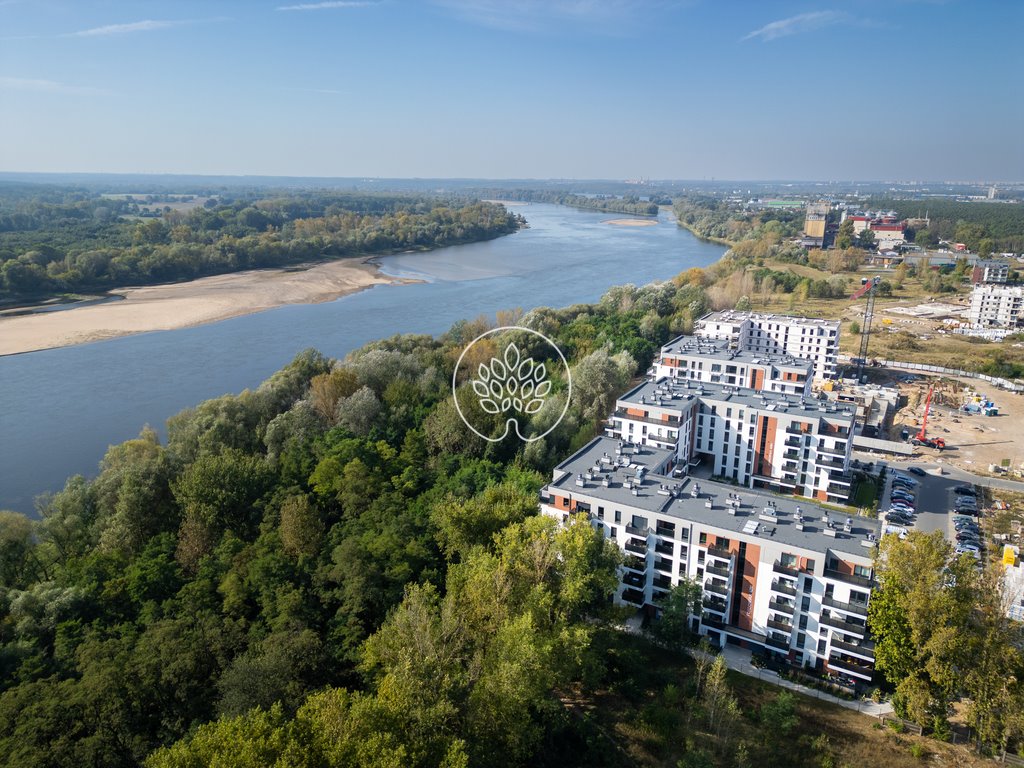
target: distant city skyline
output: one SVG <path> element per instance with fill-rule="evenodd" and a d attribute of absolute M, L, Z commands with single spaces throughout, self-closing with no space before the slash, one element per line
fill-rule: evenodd
<path fill-rule="evenodd" d="M 1019 181 L 1024 179 L 1024 55 L 1017 41 L 1024 19 L 1024 4 L 965 0 L 852 0 L 843 4 L 630 0 L 546 0 L 323 1 L 263 0 L 0 0 L 0 171 L 404 178 L 622 179 Z"/>

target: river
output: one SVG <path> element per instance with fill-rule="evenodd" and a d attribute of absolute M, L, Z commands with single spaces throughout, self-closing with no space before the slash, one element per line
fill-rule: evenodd
<path fill-rule="evenodd" d="M 667 279 L 688 268 L 712 264 L 725 252 L 722 246 L 700 241 L 663 214 L 655 226 L 627 227 L 604 223 L 621 216 L 544 204 L 530 204 L 514 208 L 528 218 L 529 228 L 497 240 L 380 258 L 381 268 L 390 275 L 418 278 L 422 283 L 376 287 L 329 303 L 289 306 L 193 328 L 142 334 L 117 339 L 0 358 L 0 508 L 32 513 L 34 496 L 61 488 L 70 474 L 94 475 L 107 446 L 136 436 L 146 423 L 162 431 L 165 420 L 178 411 L 212 397 L 253 387 L 309 346 L 338 358 L 369 341 L 399 333 L 442 333 L 458 320 L 514 307 L 561 306 L 597 300 L 610 286 Z"/>

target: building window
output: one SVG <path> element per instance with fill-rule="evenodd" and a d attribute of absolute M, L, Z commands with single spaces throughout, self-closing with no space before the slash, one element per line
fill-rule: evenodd
<path fill-rule="evenodd" d="M 798 633 L 797 640 L 797 647 L 802 649 L 805 645 L 806 641 L 806 634 L 802 633 Z"/>
<path fill-rule="evenodd" d="M 826 640 L 823 638 L 818 641 L 817 651 L 818 655 L 824 655 L 826 651 Z"/>
<path fill-rule="evenodd" d="M 702 545 L 706 545 L 707 541 L 707 535 L 704 531 L 699 534 L 699 544 Z"/>
<path fill-rule="evenodd" d="M 621 523 L 621 511 L 617 510 L 615 510 L 614 515 L 614 519 L 616 523 Z"/>
<path fill-rule="evenodd" d="M 807 630 L 808 621 L 808 617 L 805 615 L 801 615 L 799 622 L 799 629 L 803 630 Z"/>
<path fill-rule="evenodd" d="M 801 610 L 807 612 L 810 608 L 810 596 L 803 596 L 801 604 Z"/>
<path fill-rule="evenodd" d="M 806 593 L 810 593 L 812 589 L 812 581 L 809 577 L 803 580 L 802 592 Z"/>
<path fill-rule="evenodd" d="M 788 553 L 784 553 L 780 555 L 780 565 L 785 566 L 783 567 L 793 568 L 797 567 L 797 558 L 795 555 Z"/>

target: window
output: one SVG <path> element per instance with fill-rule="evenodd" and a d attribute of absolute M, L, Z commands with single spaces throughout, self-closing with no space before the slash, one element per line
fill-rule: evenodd
<path fill-rule="evenodd" d="M 613 539 L 613 540 L 617 538 L 617 529 L 613 526 L 609 528 L 609 538 Z"/>
<path fill-rule="evenodd" d="M 614 515 L 614 519 L 616 523 L 621 523 L 621 511 L 617 510 L 615 510 Z"/>
<path fill-rule="evenodd" d="M 809 577 L 803 580 L 802 591 L 805 593 L 810 593 L 812 589 L 812 581 Z"/>
<path fill-rule="evenodd" d="M 780 564 L 785 567 L 792 568 L 797 568 L 797 558 L 794 554 L 784 553 L 780 557 Z"/>
<path fill-rule="evenodd" d="M 824 655 L 826 651 L 826 642 L 828 642 L 824 639 L 819 639 L 817 649 L 817 653 L 820 655 Z"/>
<path fill-rule="evenodd" d="M 805 612 L 810 610 L 810 597 L 806 595 L 802 597 L 801 606 L 801 610 Z"/>
<path fill-rule="evenodd" d="M 598 518 L 603 519 L 604 510 L 603 506 L 598 506 Z"/>
<path fill-rule="evenodd" d="M 809 573 L 813 573 L 815 566 L 815 560 L 808 559 L 805 566 L 804 570 Z"/>
<path fill-rule="evenodd" d="M 716 542 L 716 547 L 720 549 L 728 549 L 731 543 L 729 539 L 720 537 L 717 537 Z"/>
<path fill-rule="evenodd" d="M 699 534 L 699 544 L 702 545 L 706 545 L 707 541 L 707 533 L 703 532 Z"/>
<path fill-rule="evenodd" d="M 865 578 L 871 578 L 871 568 L 868 566 L 854 565 L 854 575 Z"/>
<path fill-rule="evenodd" d="M 806 642 L 806 634 L 802 633 L 798 633 L 796 646 L 799 648 L 803 648 Z"/>
<path fill-rule="evenodd" d="M 801 615 L 799 622 L 799 628 L 806 631 L 808 623 L 808 617 L 805 615 Z"/>

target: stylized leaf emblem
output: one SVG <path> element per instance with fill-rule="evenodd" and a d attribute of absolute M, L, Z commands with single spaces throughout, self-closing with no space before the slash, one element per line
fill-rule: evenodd
<path fill-rule="evenodd" d="M 500 358 L 492 357 L 487 365 L 480 363 L 478 367 L 478 378 L 471 381 L 471 385 L 479 400 L 481 408 L 487 413 L 496 414 L 512 412 L 525 415 L 533 414 L 540 410 L 553 385 L 546 378 L 546 366 L 542 363 L 538 364 L 530 357 L 523 358 L 520 349 L 510 341 Z"/>

